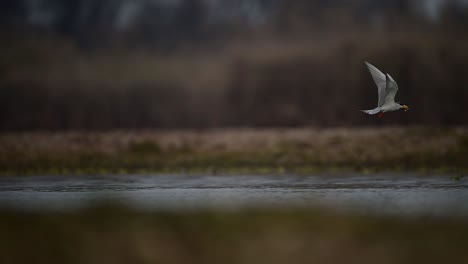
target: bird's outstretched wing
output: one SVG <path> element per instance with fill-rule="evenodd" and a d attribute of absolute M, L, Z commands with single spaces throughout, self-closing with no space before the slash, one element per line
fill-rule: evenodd
<path fill-rule="evenodd" d="M 378 90 L 378 107 L 382 106 L 384 104 L 386 95 L 387 80 L 386 75 L 381 72 L 381 71 L 371 64 L 370 63 L 366 61 L 365 64 L 367 65 L 369 72 L 370 72 L 373 79 L 377 86 Z"/>
<path fill-rule="evenodd" d="M 398 91 L 398 85 L 394 79 L 387 73 L 386 76 L 387 76 L 386 81 L 386 86 L 385 93 L 384 104 L 390 104 L 395 103 L 395 97 Z"/>

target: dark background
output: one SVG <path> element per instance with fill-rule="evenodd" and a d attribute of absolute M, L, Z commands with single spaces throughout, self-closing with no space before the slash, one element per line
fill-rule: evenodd
<path fill-rule="evenodd" d="M 0 7 L 0 131 L 84 129 L 155 128 L 263 127 L 302 126 L 422 125 L 440 126 L 468 124 L 467 106 L 468 46 L 468 1 L 398 0 L 179 0 L 2 0 Z M 366 59 L 395 78 L 401 87 L 396 99 L 412 108 L 407 114 L 402 111 L 389 114 L 381 121 L 357 111 L 374 108 L 377 101 L 377 90 L 363 63 Z"/>

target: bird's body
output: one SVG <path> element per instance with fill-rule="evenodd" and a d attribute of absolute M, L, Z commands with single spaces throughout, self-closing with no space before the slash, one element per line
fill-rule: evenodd
<path fill-rule="evenodd" d="M 401 105 L 395 102 L 395 96 L 398 91 L 398 85 L 394 79 L 388 74 L 384 74 L 374 66 L 367 62 L 365 62 L 373 79 L 377 86 L 378 90 L 378 104 L 376 108 L 369 110 L 360 110 L 370 115 L 378 114 L 379 112 L 379 117 L 382 117 L 385 112 L 395 111 L 403 108 L 406 112 L 409 108 L 405 105 Z"/>

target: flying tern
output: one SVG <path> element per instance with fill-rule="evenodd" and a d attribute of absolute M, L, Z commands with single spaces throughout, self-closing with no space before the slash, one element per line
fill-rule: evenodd
<path fill-rule="evenodd" d="M 373 79 L 377 86 L 378 90 L 378 104 L 376 108 L 369 110 L 361 110 L 361 111 L 370 115 L 378 114 L 378 117 L 381 118 L 385 112 L 395 111 L 401 109 L 408 111 L 410 107 L 395 102 L 395 96 L 398 91 L 398 85 L 394 79 L 388 73 L 386 74 L 383 73 L 373 65 L 366 61 L 365 63 Z"/>

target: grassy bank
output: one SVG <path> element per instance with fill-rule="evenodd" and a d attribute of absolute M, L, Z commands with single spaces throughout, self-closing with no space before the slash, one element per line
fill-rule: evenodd
<path fill-rule="evenodd" d="M 0 225 L 0 263 L 7 263 L 345 263 L 467 263 L 468 225 L 465 220 L 447 219 L 401 219 L 372 217 L 359 215 L 345 215 L 321 210 L 275 211 L 199 212 L 185 213 L 136 213 L 125 209 L 107 208 L 49 215 L 27 213 L 1 212 Z"/>
<path fill-rule="evenodd" d="M 0 134 L 0 173 L 4 175 L 44 174 L 133 173 L 158 172 L 183 173 L 192 172 L 215 173 L 307 173 L 343 170 L 364 172 L 378 170 L 417 170 L 455 172 L 459 173 L 466 172 L 468 168 L 468 130 L 464 128 L 398 128 L 347 128 L 325 129 L 235 129 L 188 131 L 151 131 L 77 132 L 50 133 L 46 132 Z"/>

